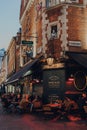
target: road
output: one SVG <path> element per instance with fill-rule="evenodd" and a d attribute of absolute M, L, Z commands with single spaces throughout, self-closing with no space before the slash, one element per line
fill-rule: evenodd
<path fill-rule="evenodd" d="M 0 130 L 82 130 L 82 129 L 86 130 L 87 128 L 87 121 L 72 121 L 56 120 L 53 119 L 49 120 L 50 119 L 46 120 L 47 119 L 39 116 L 38 117 L 38 113 L 37 116 L 32 114 L 21 114 L 23 115 L 15 114 L 10 114 L 6 112 L 3 111 L 2 106 L 0 103 Z"/>

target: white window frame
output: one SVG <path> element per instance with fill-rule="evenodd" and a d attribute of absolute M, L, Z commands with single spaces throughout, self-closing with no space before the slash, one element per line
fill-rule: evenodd
<path fill-rule="evenodd" d="M 47 28 L 47 34 L 48 40 L 52 39 L 51 32 L 51 27 L 57 25 L 57 36 L 55 38 L 56 40 L 59 36 L 59 32 L 60 24 L 59 26 L 57 21 L 49 23 L 48 27 Z"/>
<path fill-rule="evenodd" d="M 53 25 L 51 25 L 51 38 L 57 38 L 57 34 L 58 30 L 57 24 Z M 56 32 L 54 28 L 53 31 L 55 32 L 52 32 L 52 28 L 55 27 L 56 27 Z"/>
<path fill-rule="evenodd" d="M 72 3 L 73 2 L 78 3 L 80 1 L 78 0 L 67 0 Z"/>

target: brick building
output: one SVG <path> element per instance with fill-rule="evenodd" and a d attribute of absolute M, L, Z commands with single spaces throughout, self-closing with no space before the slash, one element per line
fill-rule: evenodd
<path fill-rule="evenodd" d="M 87 11 L 87 4 L 86 0 L 51 0 L 53 1 L 47 0 L 42 1 L 40 0 L 36 0 L 38 1 L 32 0 L 26 1 L 22 0 L 21 2 L 20 17 L 20 21 L 22 28 L 22 40 L 31 41 L 33 41 L 33 54 L 34 58 L 39 52 L 41 52 L 46 56 L 50 54 L 51 53 L 56 59 L 60 58 L 60 57 L 64 51 L 82 51 L 86 50 L 86 35 L 87 17 L 86 19 Z M 52 31 L 55 31 L 55 34 L 52 34 Z"/>
<path fill-rule="evenodd" d="M 47 90 L 47 86 L 48 87 L 52 89 L 52 85 L 55 85 L 52 94 L 55 97 L 56 92 L 62 95 L 65 91 L 66 81 L 72 73 L 72 71 L 74 75 L 75 71 L 75 68 L 72 68 L 68 76 L 66 76 L 66 72 L 64 63 L 61 62 L 61 57 L 65 57 L 65 52 L 86 52 L 87 48 L 87 38 L 86 40 L 87 28 L 87 1 L 85 0 L 42 0 L 33 0 L 25 1 L 27 0 L 22 0 L 21 2 L 20 17 L 20 21 L 22 28 L 22 40 L 24 41 L 28 41 L 28 47 L 27 45 L 22 48 L 22 52 L 25 51 L 25 53 L 29 47 L 30 49 L 29 41 L 33 42 L 32 46 L 33 56 L 34 57 L 41 53 L 43 54 L 45 59 L 49 56 L 54 57 L 55 61 L 51 64 L 47 66 L 46 59 L 45 61 L 45 65 L 43 65 L 43 85 L 46 90 L 44 88 L 44 92 L 48 94 L 44 96 L 46 97 L 49 94 L 49 98 L 51 98 L 51 93 L 49 93 L 52 90 Z M 26 58 L 22 57 L 22 64 L 24 64 L 23 60 Z M 79 71 L 80 67 L 78 70 Z M 57 92 L 56 90 L 57 87 Z M 54 95 L 53 93 L 54 90 Z"/>
<path fill-rule="evenodd" d="M 7 50 L 6 53 L 6 57 L 5 61 L 7 65 L 6 67 L 7 71 L 7 76 L 6 77 L 7 79 L 5 81 L 5 85 L 7 85 L 6 90 L 8 92 L 14 91 L 15 89 L 14 87 L 15 85 L 16 84 L 10 85 L 15 82 L 13 81 L 9 82 L 10 78 L 17 72 L 20 70 L 20 51 L 21 37 L 21 30 L 20 28 L 16 35 L 17 36 L 13 37 L 12 38 L 9 45 Z"/>
<path fill-rule="evenodd" d="M 15 40 L 16 41 L 14 36 L 10 42 L 10 44 L 7 50 L 7 67 L 8 73 L 8 77 L 12 75 L 15 71 L 15 67 L 16 61 L 15 60 L 15 56 L 16 48 L 15 50 L 16 44 Z"/>
<path fill-rule="evenodd" d="M 21 39 L 21 64 L 22 66 L 26 66 L 26 64 L 32 61 L 40 55 L 41 55 L 42 51 L 42 4 L 41 0 L 31 0 L 25 1 L 27 0 L 21 0 L 20 17 L 20 22 L 22 30 Z M 28 92 L 32 90 L 30 90 L 32 85 L 31 84 L 33 83 L 30 83 L 33 78 L 36 78 L 36 74 L 34 76 L 34 74 L 32 75 L 31 73 L 30 77 L 28 74 L 25 78 L 24 76 L 24 82 L 25 80 L 24 84 L 25 88 L 24 86 L 24 93 L 28 93 Z M 33 69 L 34 72 L 35 70 L 35 73 L 37 68 L 38 70 L 38 65 L 36 64 L 35 63 L 34 67 L 33 67 L 31 65 L 30 71 L 32 70 L 31 68 L 33 68 Z"/>
<path fill-rule="evenodd" d="M 16 35 L 16 42 L 15 40 L 16 44 L 16 49 L 15 58 L 16 62 L 15 67 L 16 72 L 18 72 L 20 69 L 20 65 L 21 67 L 20 62 L 20 51 L 21 39 L 21 28 L 19 28 L 19 30 Z"/>
<path fill-rule="evenodd" d="M 86 81 L 86 77 L 87 73 L 85 71 L 87 68 L 86 58 L 87 54 L 87 41 L 86 37 L 87 31 L 87 1 L 85 0 L 46 0 L 43 4 L 44 9 L 42 13 L 42 43 L 46 57 L 50 57 L 48 56 L 54 57 L 54 63 L 50 62 L 50 64 L 43 67 L 43 75 L 44 97 L 48 101 L 52 99 L 57 98 L 57 96 L 61 96 L 63 99 L 65 92 L 66 94 L 66 90 L 69 91 L 69 94 L 74 92 L 78 90 L 80 92 L 85 91 L 87 85 Z M 65 58 L 69 58 L 66 62 L 61 62 L 61 57 Z M 70 79 L 70 78 L 73 74 L 73 79 L 74 83 L 72 82 L 71 84 Z M 66 57 L 65 56 L 66 52 L 70 52 L 70 54 Z M 81 78 L 82 78 L 84 82 L 81 82 Z M 52 60 L 53 61 L 51 58 L 50 61 Z"/>
<path fill-rule="evenodd" d="M 58 0 L 54 1 L 47 0 L 46 3 L 46 8 L 44 12 L 43 13 L 42 21 L 43 23 L 43 30 L 42 35 L 43 33 L 42 39 L 45 39 L 44 42 L 47 47 L 47 53 L 54 53 L 54 55 L 57 59 L 58 58 L 62 55 L 62 51 L 82 51 L 87 49 L 87 44 L 86 46 L 87 38 L 86 40 L 87 28 L 86 30 L 87 26 L 87 2 L 84 0 L 64 0 Z M 53 36 L 52 32 L 54 29 L 55 33 Z M 54 47 L 54 51 L 53 49 Z"/>
<path fill-rule="evenodd" d="M 22 53 L 23 51 L 27 52 L 28 50 L 28 52 L 32 51 L 33 55 L 32 53 L 32 57 L 36 57 L 37 53 L 40 53 L 42 48 L 41 49 L 42 45 L 42 18 L 41 14 L 37 14 L 39 13 L 37 12 L 41 12 L 41 6 L 43 6 L 39 4 L 41 4 L 39 0 L 36 1 L 32 0 L 26 1 L 26 5 L 24 0 L 21 1 L 20 17 L 20 22 L 22 29 L 22 41 L 26 41 L 28 42 L 24 44 L 26 45 L 22 45 Z M 25 58 L 27 57 L 22 57 L 22 61 L 23 63 L 21 64 L 24 64 L 23 60 L 25 59 L 26 61 L 24 62 L 28 62 L 27 61 Z M 40 6 L 40 10 L 38 11 L 38 6 Z M 31 44 L 32 41 L 32 46 Z"/>
<path fill-rule="evenodd" d="M 86 44 L 87 40 L 86 36 L 87 32 L 87 17 L 86 19 L 87 13 L 87 1 L 85 0 L 21 0 L 20 15 L 20 22 L 22 31 L 21 32 L 21 38 L 18 43 L 17 46 L 13 45 L 17 48 L 12 47 L 12 44 L 15 44 L 14 39 L 13 39 L 12 43 L 9 48 L 16 51 L 16 56 L 11 59 L 11 62 L 9 58 L 10 53 L 8 56 L 9 65 L 8 70 L 9 74 L 15 70 L 17 72 L 22 66 L 23 70 L 19 71 L 14 77 L 13 75 L 13 79 L 18 78 L 17 81 L 19 80 L 21 76 L 19 75 L 23 72 L 24 73 L 28 71 L 29 69 L 31 72 L 30 76 L 29 74 L 24 77 L 21 78 L 23 78 L 25 93 L 30 91 L 32 85 L 31 81 L 35 78 L 41 78 L 41 73 L 39 73 L 39 69 L 37 69 L 36 63 L 40 64 L 36 62 L 37 60 L 38 55 L 43 55 L 45 60 L 41 60 L 44 61 L 42 70 L 43 72 L 43 79 L 41 79 L 43 84 L 44 92 L 45 93 L 44 97 L 46 97 L 50 100 L 53 96 L 54 98 L 59 95 L 64 95 L 66 83 L 71 75 L 80 70 L 82 70 L 82 74 L 85 70 L 83 66 L 84 66 L 80 60 L 82 66 L 79 66 L 80 63 L 76 64 L 75 63 L 72 59 L 73 63 L 69 68 L 70 63 L 71 65 L 70 60 L 67 68 L 65 63 L 61 61 L 62 58 L 66 58 L 65 55 L 66 52 L 79 52 L 79 56 L 86 56 L 87 46 Z M 49 65 L 47 63 L 49 62 L 46 62 L 49 56 L 54 58 L 54 62 L 52 63 L 53 59 L 49 59 L 51 61 Z M 84 55 L 82 55 L 82 52 L 84 52 Z M 26 70 L 26 64 L 28 68 Z M 76 53 L 74 57 L 77 56 Z M 34 74 L 31 70 L 33 70 Z M 42 84 L 38 84 L 38 86 L 40 85 Z M 77 59 L 79 59 L 78 56 Z M 20 43 L 21 40 L 21 45 Z M 16 59 L 16 64 L 15 62 Z M 20 65 L 19 63 L 20 60 Z M 32 60 L 32 65 L 31 63 Z M 39 88 L 41 87 L 36 87 Z"/>

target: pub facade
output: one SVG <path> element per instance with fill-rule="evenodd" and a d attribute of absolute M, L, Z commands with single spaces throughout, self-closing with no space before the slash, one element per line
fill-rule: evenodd
<path fill-rule="evenodd" d="M 85 73 L 87 68 L 86 58 L 87 52 L 87 47 L 86 43 L 87 41 L 86 37 L 87 27 L 87 1 L 85 0 L 36 0 L 28 0 L 30 1 L 21 0 L 20 15 L 20 22 L 22 31 L 21 34 L 20 58 L 20 66 L 21 68 L 17 75 L 13 76 L 13 80 L 16 76 L 17 77 L 19 78 L 16 80 L 22 79 L 18 82 L 23 86 L 23 92 L 28 94 L 33 92 L 36 93 L 40 92 L 40 96 L 42 94 L 44 101 L 50 102 L 50 101 L 60 97 L 63 99 L 65 95 L 65 94 L 70 93 L 68 94 L 72 93 L 85 91 L 87 85 L 86 80 L 87 74 Z M 78 74 L 80 74 L 84 82 L 80 82 Z M 21 74 L 23 74 L 22 77 L 21 79 Z"/>
<path fill-rule="evenodd" d="M 86 61 L 87 51 L 86 42 L 87 44 L 86 35 L 87 29 L 85 28 L 87 25 L 87 17 L 86 19 L 87 11 L 87 2 L 84 0 L 74 0 L 76 1 L 70 0 L 58 0 L 54 1 L 46 0 L 45 7 L 45 11 L 43 12 L 42 19 L 42 36 L 43 42 L 44 40 L 43 46 L 45 46 L 45 55 L 47 59 L 50 63 L 46 65 L 44 65 L 43 70 L 43 79 L 44 99 L 48 100 L 48 102 L 53 99 L 53 100 L 58 97 L 63 98 L 67 95 L 70 96 L 75 97 L 75 94 L 80 94 L 87 89 L 87 80 L 86 82 L 87 72 L 86 74 L 87 66 Z"/>

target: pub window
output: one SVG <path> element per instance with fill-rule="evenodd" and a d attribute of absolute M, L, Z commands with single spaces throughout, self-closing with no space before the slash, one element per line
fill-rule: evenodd
<path fill-rule="evenodd" d="M 52 25 L 51 28 L 51 38 L 57 38 L 57 25 Z"/>
<path fill-rule="evenodd" d="M 66 2 L 66 0 L 60 0 L 60 2 Z"/>
<path fill-rule="evenodd" d="M 76 0 L 70 0 L 73 1 L 78 1 Z"/>
<path fill-rule="evenodd" d="M 69 0 L 72 2 L 78 2 L 78 0 Z"/>
<path fill-rule="evenodd" d="M 46 0 L 46 7 L 50 7 L 56 5 L 57 0 Z"/>

